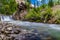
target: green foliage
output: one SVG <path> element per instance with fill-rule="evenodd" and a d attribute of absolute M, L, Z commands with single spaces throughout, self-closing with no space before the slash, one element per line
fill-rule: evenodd
<path fill-rule="evenodd" d="M 0 5 L 1 3 L 0 9 L 0 13 L 3 14 L 8 14 L 6 15 L 12 14 L 16 11 L 17 7 L 17 5 L 15 1 L 16 0 L 0 0 Z"/>
<path fill-rule="evenodd" d="M 60 4 L 60 0 L 58 0 L 58 2 L 56 3 Z"/>
<path fill-rule="evenodd" d="M 51 7 L 54 5 L 53 0 L 49 0 L 48 6 L 49 5 Z"/>
<path fill-rule="evenodd" d="M 44 4 L 45 4 L 45 0 L 40 1 Z"/>
<path fill-rule="evenodd" d="M 45 8 L 49 7 L 48 4 L 44 4 L 39 7 Z"/>
<path fill-rule="evenodd" d="M 25 17 L 26 19 L 35 21 L 40 19 L 40 14 L 39 10 L 38 12 L 39 8 L 34 8 L 29 10 L 27 15 Z"/>
<path fill-rule="evenodd" d="M 52 12 L 54 11 L 50 8 L 55 5 L 60 4 L 59 0 L 55 2 L 54 1 L 56 0 L 52 1 L 54 0 L 49 0 L 48 6 L 47 4 L 44 4 L 44 1 L 46 0 L 41 1 L 43 2 L 43 6 L 42 4 L 40 7 L 35 8 L 35 7 L 31 9 L 29 7 L 28 13 L 25 17 L 25 19 L 28 19 L 30 21 L 41 22 L 48 23 L 49 22 L 60 23 L 60 11 L 58 11 L 55 13 Z M 55 3 L 55 4 L 54 5 L 54 3 Z M 29 5 L 29 4 L 28 3 L 28 5 Z"/>
<path fill-rule="evenodd" d="M 58 12 L 54 13 L 54 15 L 53 15 L 56 19 L 55 23 L 59 24 L 60 22 L 60 11 L 56 11 Z"/>
<path fill-rule="evenodd" d="M 34 17 L 33 9 L 31 9 L 26 16 L 26 18 L 30 18 L 29 19 L 33 17 Z"/>
<path fill-rule="evenodd" d="M 60 4 L 60 0 L 51 0 L 53 1 L 53 5 L 59 5 Z"/>
<path fill-rule="evenodd" d="M 42 21 L 46 23 L 49 19 L 50 21 L 50 19 L 52 16 L 52 11 L 50 7 L 46 8 L 43 12 L 41 12 L 40 16 L 42 17 L 40 18 L 44 20 Z"/>
<path fill-rule="evenodd" d="M 31 9 L 30 10 L 26 16 L 25 17 L 26 19 L 35 21 L 36 22 L 47 22 L 50 18 L 51 16 L 52 18 L 52 11 L 50 7 L 43 9 L 43 7 L 40 7 Z"/>
<path fill-rule="evenodd" d="M 26 0 L 25 3 L 27 7 L 28 12 L 30 8 L 30 0 Z"/>

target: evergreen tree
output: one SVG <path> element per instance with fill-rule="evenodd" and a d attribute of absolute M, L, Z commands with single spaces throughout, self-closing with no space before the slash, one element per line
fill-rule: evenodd
<path fill-rule="evenodd" d="M 60 4 L 60 0 L 58 0 L 58 4 Z"/>
<path fill-rule="evenodd" d="M 42 7 L 45 8 L 46 6 L 46 0 L 42 0 L 41 3 L 42 3 Z"/>
<path fill-rule="evenodd" d="M 40 1 L 43 3 L 41 4 L 45 4 L 45 0 Z"/>
<path fill-rule="evenodd" d="M 54 5 L 53 0 L 49 0 L 48 6 L 49 5 L 51 7 Z"/>

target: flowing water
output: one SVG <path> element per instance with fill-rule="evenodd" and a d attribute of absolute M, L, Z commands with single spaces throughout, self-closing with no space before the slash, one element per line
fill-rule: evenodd
<path fill-rule="evenodd" d="M 57 30 L 60 30 L 60 25 L 54 24 L 50 24 L 38 23 L 33 22 L 23 21 L 14 20 L 12 17 L 13 16 L 1 16 L 1 21 L 4 22 L 12 23 L 17 25 L 24 26 L 37 27 L 46 27 Z"/>
<path fill-rule="evenodd" d="M 23 21 L 14 20 L 13 21 L 12 16 L 1 16 L 1 21 L 4 22 L 11 23 L 15 25 L 21 26 L 25 28 L 34 29 L 38 29 L 40 31 L 46 31 L 50 32 L 52 36 L 60 38 L 60 25 L 56 24 L 50 24 L 38 23 L 33 22 Z"/>
<path fill-rule="evenodd" d="M 1 21 L 13 21 L 12 16 L 0 16 L 1 17 Z"/>

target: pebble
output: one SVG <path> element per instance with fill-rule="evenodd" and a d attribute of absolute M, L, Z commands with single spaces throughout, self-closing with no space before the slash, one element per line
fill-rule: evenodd
<path fill-rule="evenodd" d="M 7 30 L 12 30 L 12 27 L 8 27 Z"/>

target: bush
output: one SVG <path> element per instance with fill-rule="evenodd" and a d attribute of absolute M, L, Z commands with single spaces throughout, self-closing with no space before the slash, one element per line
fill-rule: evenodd
<path fill-rule="evenodd" d="M 48 19 L 49 21 L 52 16 L 52 9 L 49 7 L 47 8 L 42 12 L 41 11 L 40 17 L 43 21 L 44 23 L 48 22 Z"/>
<path fill-rule="evenodd" d="M 25 17 L 26 19 L 35 21 L 36 22 L 47 22 L 50 18 L 51 16 L 52 18 L 52 11 L 50 7 L 46 8 L 45 7 L 45 11 L 42 7 L 40 7 L 31 9 L 30 10 Z"/>
<path fill-rule="evenodd" d="M 39 19 L 40 19 L 40 14 L 39 10 L 38 12 L 39 8 L 32 8 L 34 9 L 30 9 L 25 17 L 26 19 L 35 21 Z"/>
<path fill-rule="evenodd" d="M 0 5 L 1 3 L 0 8 L 0 13 L 3 14 L 8 14 L 6 15 L 11 14 L 12 14 L 16 11 L 17 7 L 17 5 L 15 1 L 16 0 L 0 0 Z"/>
<path fill-rule="evenodd" d="M 59 24 L 60 22 L 60 11 L 56 11 L 58 12 L 54 13 L 54 15 L 53 15 L 56 19 L 55 23 Z"/>

